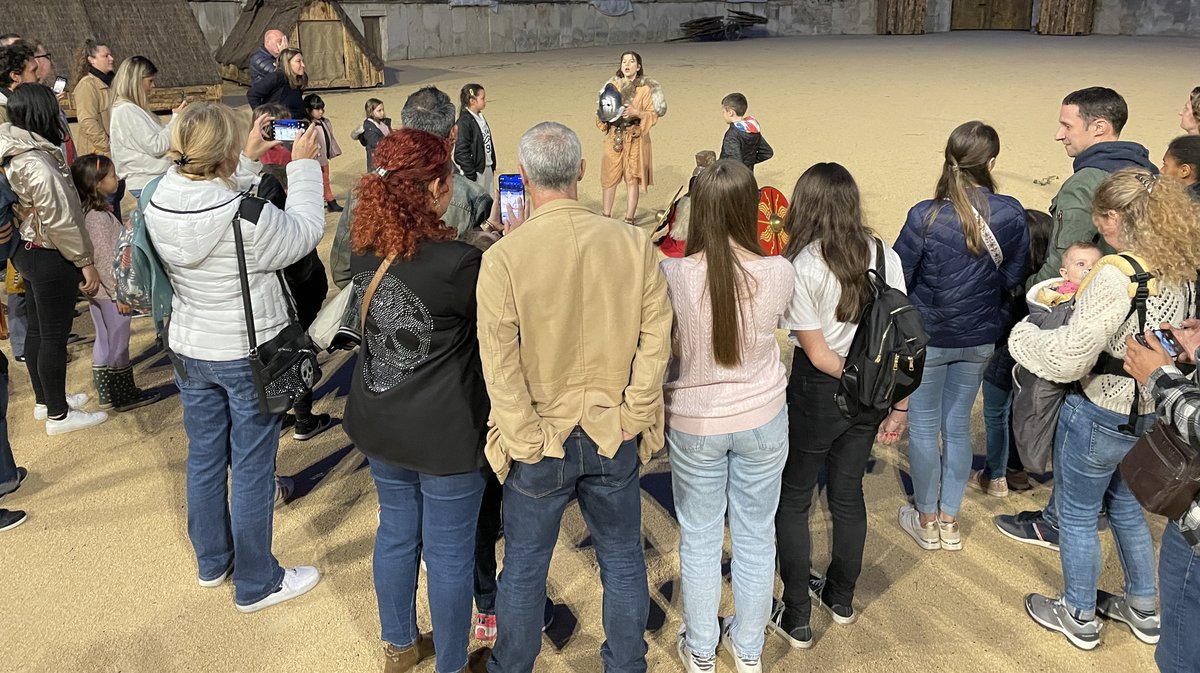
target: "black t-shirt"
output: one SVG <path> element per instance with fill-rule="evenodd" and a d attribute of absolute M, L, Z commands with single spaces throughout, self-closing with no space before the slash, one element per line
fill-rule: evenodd
<path fill-rule="evenodd" d="M 490 406 L 483 378 L 478 345 L 475 291 L 482 255 L 476 247 L 457 241 L 421 243 L 412 260 L 395 262 L 381 281 L 368 310 L 366 328 L 354 370 L 344 421 L 346 432 L 366 456 L 426 474 L 445 475 L 471 471 L 484 465 L 483 449 Z M 350 266 L 358 297 L 362 297 L 381 261 L 374 255 L 352 255 Z"/>

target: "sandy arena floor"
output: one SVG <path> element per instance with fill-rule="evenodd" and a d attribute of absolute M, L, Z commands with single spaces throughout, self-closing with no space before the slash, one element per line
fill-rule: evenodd
<path fill-rule="evenodd" d="M 307 443 L 281 440 L 278 472 L 297 476 L 303 495 L 276 511 L 274 551 L 284 565 L 316 564 L 325 576 L 315 591 L 293 602 L 249 617 L 233 610 L 231 588 L 199 589 L 186 527 L 183 472 L 186 449 L 179 402 L 162 359 L 138 357 L 139 382 L 165 388 L 165 401 L 116 418 L 92 431 L 48 439 L 29 414 L 32 398 L 24 366 L 12 364 L 10 434 L 18 462 L 31 470 L 28 482 L 2 505 L 29 510 L 28 523 L 0 536 L 0 569 L 9 606 L 0 617 L 0 669 L 8 671 L 161 672 L 186 671 L 374 671 L 383 665 L 371 568 L 376 502 L 368 472 L 339 427 Z M 1155 161 L 1178 130 L 1176 113 L 1195 81 L 1198 47 L 1194 39 L 1056 38 L 1017 34 L 958 33 L 918 37 L 756 39 L 733 43 L 640 45 L 648 74 L 663 83 L 671 111 L 653 131 L 656 184 L 644 198 L 640 218 L 645 224 L 691 172 L 696 150 L 718 148 L 724 130 L 718 101 L 734 89 L 745 93 L 777 155 L 758 169 L 759 180 L 789 193 L 800 171 L 815 161 L 842 161 L 860 181 L 871 225 L 889 239 L 895 236 L 910 205 L 932 194 L 946 137 L 956 124 L 978 117 L 995 125 L 1004 143 L 997 170 L 1001 190 L 1043 210 L 1072 167 L 1054 138 L 1059 101 L 1069 91 L 1089 85 L 1111 85 L 1127 97 L 1133 115 L 1123 137 L 1147 144 Z M 896 510 L 904 501 L 905 449 L 880 447 L 865 482 L 871 516 L 865 568 L 856 599 L 859 623 L 841 627 L 815 609 L 816 648 L 793 653 L 776 637 L 768 638 L 763 659 L 772 671 L 1018 671 L 1153 670 L 1153 651 L 1117 624 L 1106 627 L 1101 650 L 1086 655 L 1030 621 L 1021 603 L 1027 592 L 1056 593 L 1062 586 L 1057 554 L 1008 541 L 991 526 L 991 515 L 1041 507 L 1049 488 L 1000 500 L 969 491 L 963 512 L 964 552 L 921 552 L 896 525 Z M 484 83 L 491 101 L 487 113 L 499 150 L 501 172 L 514 170 L 519 133 L 542 119 L 561 120 L 581 133 L 588 162 L 599 162 L 601 135 L 593 127 L 596 92 L 616 67 L 621 47 L 413 61 L 399 68 L 397 86 L 325 96 L 346 156 L 334 162 L 335 192 L 344 193 L 364 164 L 361 147 L 349 139 L 368 96 L 380 96 L 396 121 L 406 95 L 419 85 L 436 84 L 456 98 L 461 84 Z M 567 513 L 548 587 L 562 605 L 537 671 L 600 672 L 600 591 L 597 568 L 577 506 Z M 648 634 L 650 671 L 678 671 L 673 642 L 680 618 L 676 528 L 670 511 L 668 466 L 661 458 L 646 467 L 643 525 L 656 630 Z M 324 364 L 327 375 L 316 410 L 340 414 L 347 377 L 344 354 Z M 71 346 L 70 389 L 90 391 L 90 345 Z M 1122 578 L 1111 541 L 1106 535 L 1103 588 L 1119 592 Z M 814 518 L 816 568 L 827 560 L 827 518 L 823 504 Z M 148 320 L 135 321 L 134 353 L 143 355 L 153 340 Z M 598 208 L 600 190 L 594 171 L 583 181 L 583 200 Z M 75 330 L 89 336 L 93 325 L 81 317 Z M 336 218 L 330 217 L 323 251 L 327 252 Z M 720 671 L 734 670 L 723 654 Z M 1042 187 L 1034 179 L 1058 176 Z"/>

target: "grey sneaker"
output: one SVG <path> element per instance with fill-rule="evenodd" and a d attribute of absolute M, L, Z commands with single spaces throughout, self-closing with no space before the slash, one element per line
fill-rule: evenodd
<path fill-rule="evenodd" d="M 716 657 L 715 653 L 707 657 L 702 657 L 696 654 L 686 643 L 686 631 L 682 628 L 677 637 L 677 653 L 687 673 L 713 673 L 715 670 L 715 665 Z"/>
<path fill-rule="evenodd" d="M 1080 623 L 1072 617 L 1060 598 L 1053 599 L 1037 594 L 1029 594 L 1025 600 L 1026 610 L 1032 619 L 1044 628 L 1061 633 L 1075 646 L 1084 650 L 1092 650 L 1100 644 L 1099 635 L 1103 624 L 1094 617 L 1088 622 Z"/>
<path fill-rule="evenodd" d="M 809 624 L 785 626 L 784 621 L 785 605 L 782 601 L 773 599 L 773 604 L 771 616 L 767 626 L 769 630 L 773 631 L 779 635 L 794 649 L 809 649 L 813 647 L 814 641 L 812 629 Z"/>
<path fill-rule="evenodd" d="M 732 617 L 719 617 L 721 634 L 720 641 L 721 647 L 727 651 L 733 659 L 737 673 L 762 673 L 761 657 L 743 658 L 736 650 L 733 644 L 731 631 Z"/>
<path fill-rule="evenodd" d="M 919 513 L 913 505 L 906 504 L 901 507 L 898 514 L 900 527 L 911 536 L 922 549 L 929 550 L 938 549 L 941 545 L 941 539 L 936 521 L 921 525 L 919 518 Z"/>
<path fill-rule="evenodd" d="M 1145 615 L 1133 609 L 1129 604 L 1124 596 L 1119 596 L 1103 591 L 1097 591 L 1097 598 L 1096 611 L 1099 617 L 1124 623 L 1129 627 L 1137 639 L 1148 644 L 1158 644 L 1160 636 L 1160 616 L 1156 613 Z"/>

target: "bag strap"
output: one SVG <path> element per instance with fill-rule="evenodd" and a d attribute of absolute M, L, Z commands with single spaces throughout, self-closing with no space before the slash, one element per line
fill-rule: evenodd
<path fill-rule="evenodd" d="M 368 310 L 375 294 L 387 270 L 392 264 L 396 258 L 396 254 L 392 253 L 381 262 L 368 286 L 365 290 L 362 305 L 360 311 L 361 315 L 360 334 L 365 337 Z"/>
<path fill-rule="evenodd" d="M 251 196 L 249 192 L 243 192 L 233 222 L 233 226 L 244 313 L 248 332 L 249 352 L 251 358 L 257 354 L 257 336 L 254 322 L 245 251 L 241 223 L 244 219 L 257 222 L 263 207 L 267 202 L 260 198 Z M 281 271 L 276 271 L 276 277 L 280 285 L 285 302 L 289 323 L 297 323 L 298 319 L 294 301 Z"/>
<path fill-rule="evenodd" d="M 1136 312 L 1137 316 L 1139 333 L 1144 333 L 1146 329 L 1147 315 L 1147 302 L 1149 295 L 1149 280 L 1154 277 L 1142 267 L 1134 257 L 1122 253 L 1121 255 L 1131 266 L 1135 273 L 1129 278 L 1137 284 L 1137 289 L 1131 301 L 1130 311 L 1126 314 L 1126 320 Z M 1130 435 L 1135 435 L 1135 428 L 1139 410 L 1140 392 L 1140 385 L 1135 377 L 1134 382 L 1134 394 L 1126 424 L 1119 426 L 1117 430 Z"/>
<path fill-rule="evenodd" d="M 980 229 L 980 233 L 984 244 L 993 262 L 998 269 L 1002 266 L 1004 259 L 1003 251 L 999 243 L 987 222 L 973 204 L 972 209 Z"/>

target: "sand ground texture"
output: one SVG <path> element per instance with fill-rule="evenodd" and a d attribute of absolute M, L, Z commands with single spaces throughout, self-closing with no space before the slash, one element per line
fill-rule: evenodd
<path fill-rule="evenodd" d="M 321 584 L 301 599 L 248 617 L 233 610 L 231 586 L 201 590 L 186 532 L 183 413 L 162 360 L 151 356 L 136 367 L 143 386 L 167 386 L 169 397 L 87 432 L 48 439 L 29 413 L 33 401 L 24 367 L 13 363 L 9 428 L 17 460 L 32 472 L 24 487 L 2 504 L 31 511 L 27 524 L 0 536 L 0 567 L 8 605 L 0 619 L 0 669 L 11 671 L 163 672 L 170 671 L 373 671 L 383 666 L 371 566 L 376 500 L 369 474 L 339 427 L 307 443 L 281 440 L 278 472 L 299 475 L 313 490 L 276 511 L 274 550 L 284 565 L 315 564 L 324 574 Z M 860 181 L 870 223 L 890 241 L 910 205 L 931 195 L 946 137 L 956 124 L 978 117 L 997 126 L 1004 147 L 996 170 L 1001 190 L 1044 210 L 1072 164 L 1053 139 L 1060 99 L 1067 91 L 1101 83 L 1125 94 L 1133 115 L 1123 137 L 1147 144 L 1155 161 L 1178 131 L 1176 114 L 1193 84 L 1199 46 L 1192 40 L 958 33 L 931 36 L 758 39 L 733 43 L 640 45 L 648 74 L 663 83 L 671 111 L 653 131 L 656 184 L 642 202 L 641 221 L 646 223 L 691 172 L 695 151 L 718 148 L 724 130 L 718 101 L 732 90 L 745 92 L 777 155 L 758 169 L 759 180 L 789 193 L 799 172 L 815 161 L 842 161 Z M 1085 654 L 1031 622 L 1021 604 L 1026 592 L 1058 593 L 1062 578 L 1057 554 L 1003 539 L 990 523 L 991 515 L 1041 507 L 1049 488 L 1000 500 L 969 491 L 962 513 L 964 552 L 922 552 L 896 525 L 896 510 L 904 501 L 900 472 L 908 466 L 904 446 L 879 449 L 866 482 L 870 530 L 856 603 L 861 616 L 855 626 L 839 626 L 814 609 L 815 649 L 791 652 L 777 637 L 768 637 L 763 661 L 775 671 L 1016 671 L 1153 670 L 1152 650 L 1119 624 L 1106 627 L 1100 650 Z M 396 122 L 404 99 L 418 84 L 437 84 L 456 98 L 459 86 L 472 81 L 486 85 L 491 101 L 487 113 L 500 155 L 500 172 L 515 170 L 518 134 L 539 120 L 559 120 L 580 131 L 588 162 L 599 162 L 601 137 L 592 124 L 596 92 L 618 64 L 620 47 L 404 62 L 395 87 L 325 95 L 346 156 L 333 162 L 335 190 L 344 193 L 363 166 L 362 149 L 348 137 L 368 96 L 381 96 Z M 546 642 L 536 671 L 600 672 L 600 587 L 597 567 L 577 505 L 566 514 L 548 586 L 565 624 L 578 620 L 564 648 Z M 651 593 L 665 626 L 648 635 L 650 671 L 678 670 L 673 641 L 680 622 L 676 525 L 669 510 L 647 491 L 643 519 Z M 71 346 L 70 390 L 90 390 L 90 346 Z M 814 566 L 822 570 L 828 557 L 828 516 L 823 504 L 814 508 Z M 1111 538 L 1105 533 L 1102 588 L 1120 592 L 1121 576 Z M 345 392 L 328 387 L 315 409 L 340 415 Z M 646 466 L 646 481 L 665 493 L 667 463 L 662 458 Z M 153 339 L 148 321 L 135 321 L 134 354 L 144 353 Z M 598 177 L 591 171 L 581 186 L 584 202 L 599 206 Z M 331 215 L 322 251 L 327 253 L 336 219 Z M 333 373 L 347 356 L 337 354 L 324 368 Z M 81 317 L 75 330 L 90 336 L 91 322 Z M 718 669 L 732 672 L 734 664 L 723 654 Z M 421 596 L 421 619 L 428 629 L 428 608 Z M 976 454 L 983 451 L 981 428 L 976 428 Z M 727 587 L 724 611 L 734 609 Z M 1047 187 L 1033 182 L 1058 175 Z M 658 588 L 675 581 L 667 596 Z"/>

